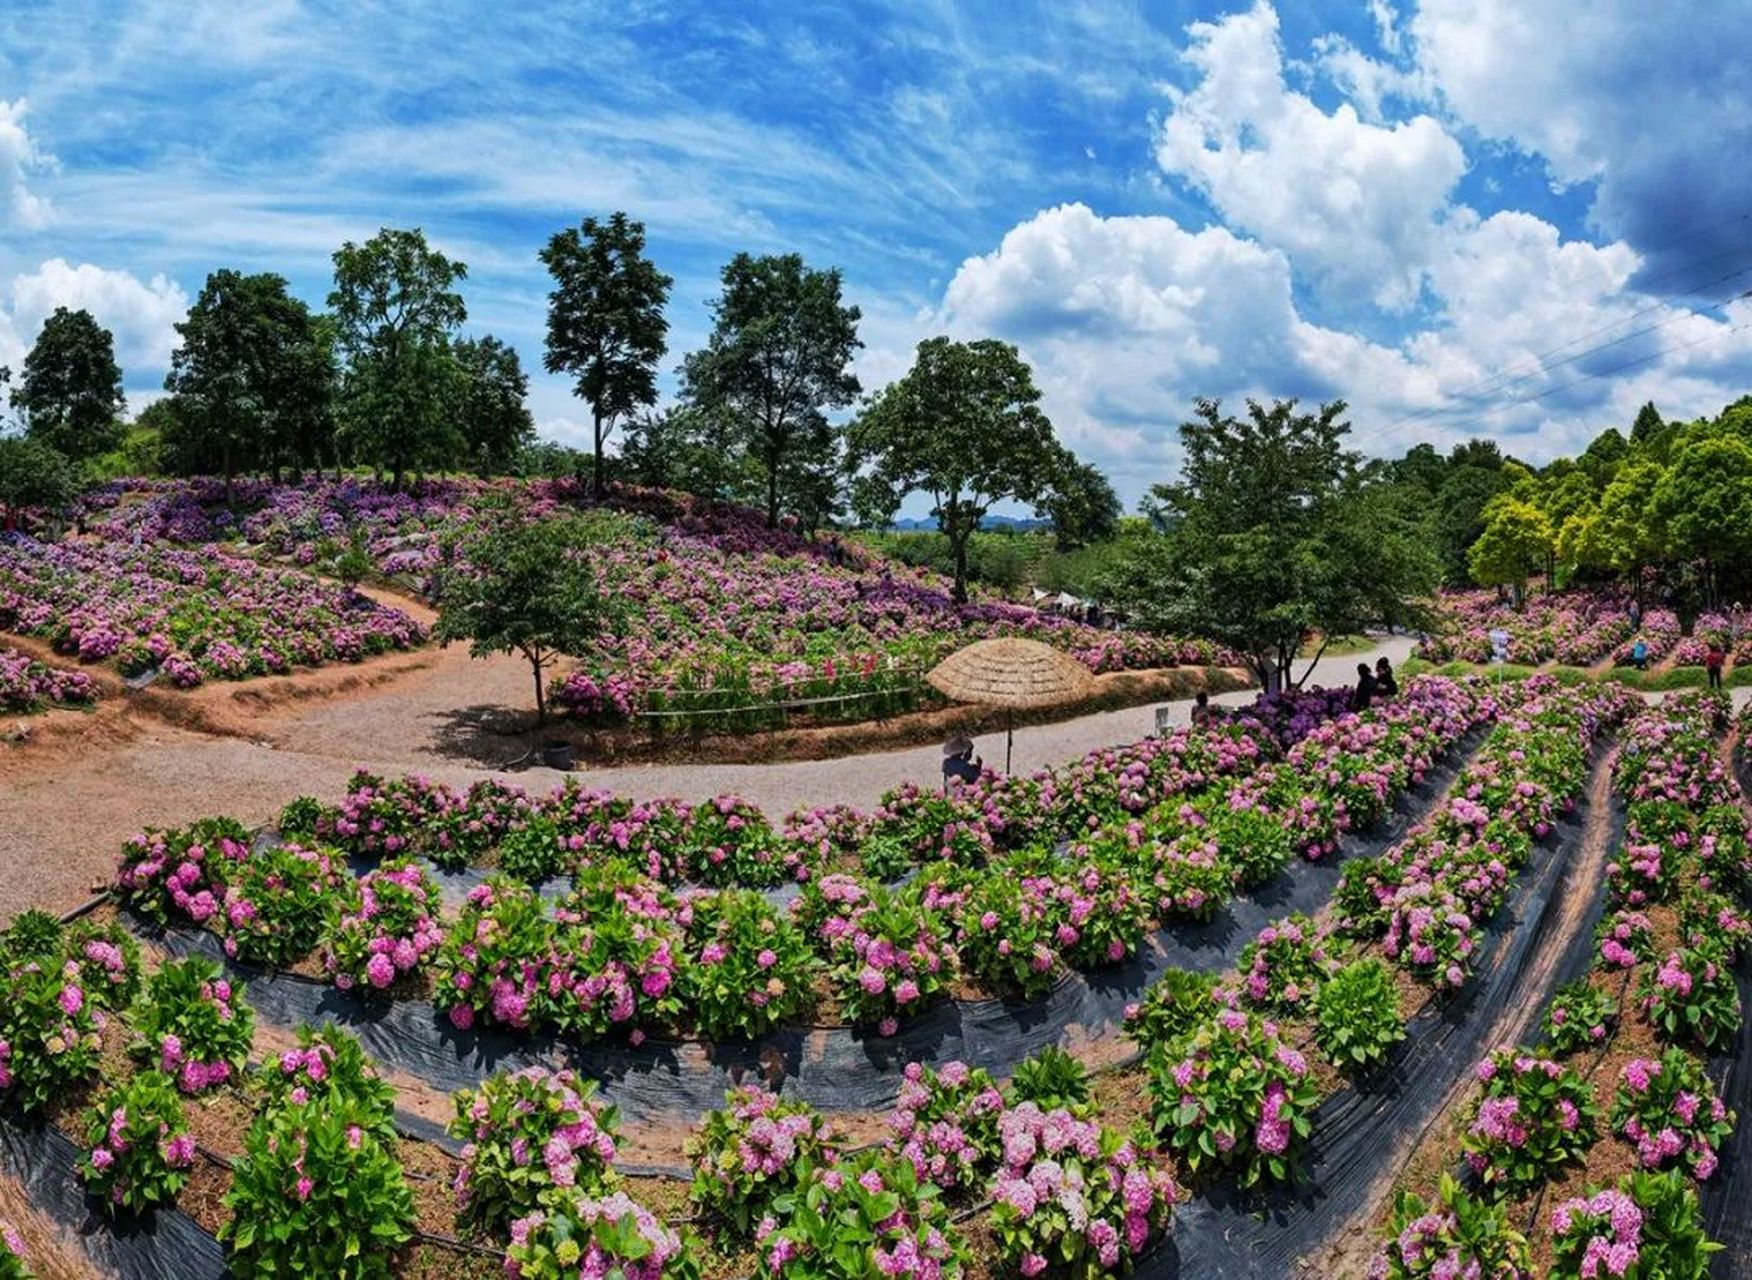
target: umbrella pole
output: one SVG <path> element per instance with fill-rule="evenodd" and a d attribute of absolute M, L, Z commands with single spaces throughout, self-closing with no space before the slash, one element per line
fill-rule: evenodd
<path fill-rule="evenodd" d="M 1013 709 L 1006 708 L 1006 762 L 1005 773 L 1007 777 L 1011 772 L 1011 763 L 1013 744 Z"/>

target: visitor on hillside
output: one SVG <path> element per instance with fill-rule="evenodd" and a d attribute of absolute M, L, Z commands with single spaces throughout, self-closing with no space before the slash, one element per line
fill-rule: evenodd
<path fill-rule="evenodd" d="M 1637 601 L 1633 600 L 1630 605 L 1628 612 L 1630 623 L 1634 631 L 1640 627 L 1642 616 L 1641 606 Z"/>
<path fill-rule="evenodd" d="M 1191 715 L 1191 723 L 1197 727 L 1206 727 L 1212 722 L 1213 716 L 1209 701 L 1208 692 L 1200 691 L 1195 697 Z"/>
<path fill-rule="evenodd" d="M 1648 649 L 1646 643 L 1639 637 L 1634 643 L 1631 650 L 1631 663 L 1639 671 L 1647 671 Z"/>
<path fill-rule="evenodd" d="M 1705 664 L 1708 677 L 1708 687 L 1713 690 L 1722 688 L 1722 672 L 1726 656 L 1722 646 L 1718 641 L 1711 641 L 1708 647 Z"/>
<path fill-rule="evenodd" d="M 1389 698 L 1397 696 L 1399 688 L 1389 660 L 1385 655 L 1377 660 L 1375 671 L 1376 697 Z"/>
<path fill-rule="evenodd" d="M 1377 691 L 1377 683 L 1370 667 L 1365 663 L 1358 663 L 1358 682 L 1351 698 L 1350 709 L 1354 712 L 1362 712 L 1369 708 Z"/>
<path fill-rule="evenodd" d="M 974 754 L 974 744 L 969 738 L 959 736 L 948 740 L 943 749 L 942 772 L 945 792 L 949 789 L 951 778 L 966 784 L 977 782 L 981 773 L 981 761 Z"/>

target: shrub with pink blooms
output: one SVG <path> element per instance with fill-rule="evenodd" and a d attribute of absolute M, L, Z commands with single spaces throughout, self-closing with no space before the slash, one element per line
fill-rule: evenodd
<path fill-rule="evenodd" d="M 294 1105 L 323 1100 L 352 1107 L 361 1114 L 380 1118 L 375 1127 L 384 1139 L 394 1139 L 395 1088 L 382 1078 L 355 1035 L 330 1023 L 319 1027 L 299 1026 L 294 1047 L 284 1050 L 259 1076 L 270 1106 Z"/>
<path fill-rule="evenodd" d="M 1323 934 L 1307 916 L 1297 913 L 1263 927 L 1255 940 L 1243 947 L 1238 959 L 1239 991 L 1243 1000 L 1255 1007 L 1288 1015 L 1309 1009 L 1321 984 L 1334 967 Z"/>
<path fill-rule="evenodd" d="M 1178 1061 L 1178 1045 L 1205 1024 L 1236 999 L 1232 991 L 1226 993 L 1226 999 L 1219 998 L 1217 976 L 1207 972 L 1168 968 L 1146 992 L 1143 999 L 1125 1009 L 1123 1032 L 1148 1057 L 1172 1056 Z"/>
<path fill-rule="evenodd" d="M 98 695 L 97 685 L 87 673 L 39 663 L 17 649 L 0 644 L 0 713 L 29 713 L 49 707 L 83 706 L 95 701 Z"/>
<path fill-rule="evenodd" d="M 1479 1063 L 1476 1072 L 1482 1090 L 1467 1115 L 1461 1150 L 1466 1162 L 1485 1189 L 1495 1195 L 1516 1195 L 1535 1187 L 1567 1163 L 1581 1160 L 1595 1139 L 1598 1114 L 1589 1083 L 1558 1062 L 1514 1049 L 1501 1049 Z"/>
<path fill-rule="evenodd" d="M 978 1189 L 995 1169 L 1000 1155 L 999 1123 L 1005 1109 L 1005 1098 L 987 1071 L 955 1060 L 934 1069 L 917 1062 L 907 1064 L 894 1111 L 890 1115 L 887 1149 L 910 1163 L 921 1179 L 937 1187 L 965 1193 Z"/>
<path fill-rule="evenodd" d="M 1732 1133 L 1736 1119 L 1719 1098 L 1701 1063 L 1682 1049 L 1667 1048 L 1658 1060 L 1637 1058 L 1623 1067 L 1613 1099 L 1610 1120 L 1613 1130 L 1635 1146 L 1639 1164 L 1646 1169 L 1659 1169 L 1680 1162 L 1699 1180 L 1709 1179 L 1717 1169 L 1719 1147 Z"/>
<path fill-rule="evenodd" d="M 265 847 L 234 863 L 221 903 L 220 917 L 224 933 L 224 948 L 227 956 L 270 967 L 287 967 L 311 953 L 321 941 L 330 910 L 346 873 L 326 850 L 293 844 L 278 844 Z"/>
<path fill-rule="evenodd" d="M 763 888 L 779 884 L 788 879 L 807 880 L 806 864 L 801 860 L 804 848 L 783 842 L 757 806 L 735 795 L 721 795 L 693 807 L 684 835 L 685 863 L 694 877 L 707 885 Z"/>
<path fill-rule="evenodd" d="M 1467 1193 L 1453 1177 L 1443 1173 L 1435 1199 L 1427 1200 L 1411 1191 L 1400 1191 L 1385 1231 L 1386 1242 L 1368 1266 L 1367 1280 L 1454 1280 L 1475 1277 L 1479 1280 L 1531 1280 L 1533 1273 L 1525 1237 L 1515 1230 L 1504 1207 Z"/>
<path fill-rule="evenodd" d="M 559 1194 L 574 1188 L 591 1195 L 614 1188 L 617 1111 L 596 1098 L 596 1082 L 579 1078 L 571 1072 L 533 1068 L 490 1076 L 478 1088 L 459 1091 L 454 1097 L 456 1116 L 449 1126 L 450 1135 L 464 1143 L 454 1191 L 468 1221 L 494 1232 L 556 1200 Z"/>
<path fill-rule="evenodd" d="M 1406 1030 L 1399 1014 L 1398 994 L 1390 967 L 1377 957 L 1365 957 L 1336 970 L 1322 982 L 1314 999 L 1315 1039 L 1323 1055 L 1341 1070 L 1367 1069 L 1382 1064 L 1395 1045 L 1405 1038 Z"/>
<path fill-rule="evenodd" d="M 253 1042 L 254 1012 L 233 989 L 216 964 L 200 957 L 166 961 L 149 980 L 134 1019 L 135 1028 L 143 1037 L 145 1054 L 162 1072 L 173 1077 L 184 1094 L 196 1094 L 232 1080 L 243 1067 Z"/>
<path fill-rule="evenodd" d="M 798 1174 L 799 1189 L 777 1199 L 773 1214 L 755 1230 L 761 1280 L 882 1280 L 885 1276 L 909 1280 L 958 1280 L 963 1273 L 963 1247 L 935 1186 L 918 1178 L 911 1163 L 875 1150 L 847 1157 L 835 1166 L 804 1166 Z"/>
<path fill-rule="evenodd" d="M 33 1112 L 86 1081 L 99 1067 L 101 1011 L 85 992 L 78 963 L 53 956 L 35 956 L 8 963 L 5 974 L 6 998 L 0 1001 L 0 1099 L 8 1100 L 26 1112 Z"/>
<path fill-rule="evenodd" d="M 828 979 L 847 1018 L 852 1022 L 892 1028 L 900 1019 L 918 1013 L 944 992 L 958 968 L 951 932 L 940 913 L 924 908 L 920 889 L 910 886 L 892 890 L 880 885 L 868 889 L 851 876 L 828 875 L 807 885 L 792 909 L 828 965 Z"/>
<path fill-rule="evenodd" d="M 241 1280 L 278 1280 L 288 1276 L 335 1277 L 339 1280 L 388 1280 L 393 1254 L 411 1238 L 415 1222 L 413 1197 L 391 1143 L 379 1135 L 380 1115 L 335 1098 L 269 1107 L 258 1117 L 244 1140 L 244 1154 L 234 1162 L 231 1185 L 223 1200 L 229 1215 L 219 1228 L 219 1238 L 228 1245 L 230 1274 Z"/>
<path fill-rule="evenodd" d="M 186 1182 L 196 1154 L 196 1143 L 190 1132 L 173 1082 L 161 1072 L 145 1071 L 100 1095 L 87 1115 L 86 1127 L 88 1154 L 77 1168 L 86 1185 L 108 1212 L 139 1213 L 173 1201 Z"/>
<path fill-rule="evenodd" d="M 1288 1181 L 1295 1173 L 1300 1147 L 1312 1132 L 1312 1113 L 1319 1097 L 1304 1056 L 1284 1041 L 1275 1023 L 1238 1010 L 1224 1009 L 1185 1041 L 1177 1058 L 1165 1056 L 1150 1063 L 1149 1087 L 1155 1130 L 1195 1175 L 1217 1166 L 1235 1169 L 1241 1186 Z"/>
<path fill-rule="evenodd" d="M 1711 1271 L 1710 1257 L 1723 1247 L 1707 1239 L 1696 1192 L 1681 1175 L 1636 1173 L 1621 1179 L 1616 1186 L 1561 1202 L 1551 1210 L 1550 1220 L 1554 1257 L 1548 1280 L 1597 1280 L 1608 1275 L 1616 1280 L 1706 1280 Z"/>
<path fill-rule="evenodd" d="M 818 964 L 802 931 L 759 894 L 749 890 L 727 890 L 694 895 L 683 902 L 687 928 L 687 957 L 683 967 L 683 1001 L 702 1035 L 710 1039 L 753 1038 L 809 1008 L 813 1001 L 812 980 Z"/>
<path fill-rule="evenodd" d="M 724 1107 L 707 1113 L 685 1146 L 693 1171 L 690 1199 L 702 1215 L 737 1241 L 750 1239 L 758 1222 L 769 1214 L 776 1198 L 794 1191 L 802 1168 L 836 1163 L 840 1151 L 821 1114 L 805 1103 L 786 1100 L 756 1085 L 727 1092 Z"/>
<path fill-rule="evenodd" d="M 687 1239 L 621 1190 L 597 1197 L 575 1190 L 511 1224 L 504 1274 L 514 1280 L 694 1280 L 700 1269 Z"/>
<path fill-rule="evenodd" d="M 963 970 L 995 992 L 1034 999 L 1051 989 L 1058 977 L 1057 932 L 1048 903 L 1016 876 L 977 873 L 949 865 L 934 870 L 925 901 L 953 912 L 956 923 L 959 955 Z"/>
<path fill-rule="evenodd" d="M 1653 926 L 1648 916 L 1640 911 L 1622 910 L 1607 915 L 1595 931 L 1600 965 L 1613 969 L 1630 969 L 1640 962 L 1651 959 L 1654 953 Z"/>
<path fill-rule="evenodd" d="M 1088 1280 L 1127 1272 L 1154 1233 L 1165 1229 L 1180 1191 L 1166 1170 L 1151 1165 L 1128 1138 L 1064 1110 L 1045 1111 L 1028 1101 L 1006 1112 L 999 1121 L 1003 1160 L 992 1186 L 992 1219 L 1006 1264 L 1022 1277 L 1047 1276 Z"/>
<path fill-rule="evenodd" d="M 1150 903 L 1134 882 L 1133 876 L 1115 860 L 1091 856 L 1067 865 L 1048 854 L 1015 854 L 1008 863 L 994 864 L 989 874 L 1021 876 L 1025 890 L 1041 904 L 1052 929 L 1053 946 L 1065 963 L 1080 970 L 1091 971 L 1121 963 L 1137 951 L 1154 921 Z"/>
<path fill-rule="evenodd" d="M 21 1235 L 6 1219 L 0 1217 L 0 1280 L 34 1280 L 34 1273 L 29 1266 L 29 1252 Z"/>
<path fill-rule="evenodd" d="M 546 1024 L 550 1017 L 548 977 L 554 947 L 553 926 L 540 897 L 529 886 L 506 877 L 494 877 L 470 890 L 465 903 L 443 937 L 434 966 L 437 987 L 433 1001 L 458 1031 L 470 1031 L 478 1017 L 519 1030 Z"/>
<path fill-rule="evenodd" d="M 109 1010 L 119 1012 L 131 1006 L 139 990 L 141 977 L 141 956 L 139 944 L 126 927 L 117 922 L 102 922 L 83 917 L 69 924 L 62 933 L 62 953 L 79 965 L 81 982 L 87 996 Z"/>
<path fill-rule="evenodd" d="M 240 823 L 228 818 L 209 818 L 179 829 L 149 829 L 125 842 L 115 883 L 122 904 L 160 925 L 178 917 L 202 925 L 215 917 L 234 868 L 249 855 L 250 835 Z"/>
<path fill-rule="evenodd" d="M 392 858 L 361 877 L 350 891 L 332 898 L 323 939 L 323 965 L 338 988 L 383 992 L 420 973 L 435 956 L 442 938 L 439 889 L 430 875 L 418 864 L 406 858 Z"/>
<path fill-rule="evenodd" d="M 1570 1054 L 1602 1046 L 1616 1028 L 1618 1017 L 1616 999 L 1606 991 L 1593 986 L 1584 978 L 1559 987 L 1548 1008 L 1545 1019 L 1545 1040 L 1556 1054 Z"/>
<path fill-rule="evenodd" d="M 1740 1027 L 1742 1012 L 1738 989 L 1721 953 L 1714 946 L 1686 947 L 1670 952 L 1652 972 L 1645 973 L 1637 992 L 1645 1017 L 1663 1038 L 1671 1043 L 1689 1042 L 1711 1051 L 1726 1050 Z"/>
<path fill-rule="evenodd" d="M 682 1011 L 680 968 L 686 946 L 674 896 L 626 861 L 616 859 L 584 868 L 574 878 L 574 888 L 555 909 L 554 960 L 546 975 L 547 1003 L 555 1026 L 568 1033 L 597 1036 L 620 1028 L 639 1038 L 641 1025 L 671 1023 Z"/>

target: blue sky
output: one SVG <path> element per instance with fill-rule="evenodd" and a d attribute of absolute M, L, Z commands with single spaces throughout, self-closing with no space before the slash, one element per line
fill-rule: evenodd
<path fill-rule="evenodd" d="M 1752 303 L 1723 301 L 1752 282 L 1752 101 L 1737 54 L 1752 44 L 1752 6 L 1703 0 L 1658 7 L 1629 0 L 1288 0 L 1279 3 L 609 4 L 9 1 L 0 19 L 0 363 L 13 363 L 54 304 L 87 305 L 115 330 L 136 408 L 158 392 L 180 315 L 210 269 L 278 270 L 320 304 L 334 247 L 385 225 L 417 225 L 468 266 L 469 329 L 512 340 L 535 373 L 531 400 L 546 434 L 578 440 L 585 416 L 562 384 L 539 373 L 546 279 L 534 253 L 556 228 L 621 207 L 648 224 L 654 257 L 676 278 L 670 368 L 704 336 L 718 269 L 734 251 L 801 251 L 812 264 L 840 266 L 865 317 L 860 371 L 868 390 L 903 371 L 917 339 L 939 332 L 1015 340 L 1035 365 L 1051 415 L 1073 447 L 1111 471 L 1127 499 L 1175 470 L 1174 430 L 1196 394 L 1348 398 L 1359 445 L 1377 453 L 1494 432 L 1532 460 L 1567 451 L 1652 397 L 1671 416 L 1711 412 L 1752 385 Z"/>

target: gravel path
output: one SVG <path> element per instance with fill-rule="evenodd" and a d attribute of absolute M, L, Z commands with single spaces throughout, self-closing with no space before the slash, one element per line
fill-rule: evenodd
<path fill-rule="evenodd" d="M 139 717 L 124 741 L 47 741 L 0 753 L 0 920 L 31 904 L 67 910 L 108 879 L 120 842 L 147 825 L 178 825 L 209 814 L 230 814 L 250 823 L 271 818 L 287 800 L 304 793 L 332 801 L 356 767 L 390 775 L 416 771 L 455 785 L 498 775 L 534 791 L 556 786 L 564 775 L 541 767 L 506 774 L 473 762 L 497 723 L 534 703 L 528 667 L 510 657 L 471 661 L 461 648 L 452 648 L 427 667 L 387 683 L 323 701 L 289 702 L 263 707 L 240 701 L 233 717 L 250 738 L 205 735 Z M 794 808 L 833 802 L 871 807 L 882 793 L 908 780 L 933 785 L 939 780 L 940 748 L 934 745 L 859 756 L 765 764 L 658 764 L 579 769 L 578 781 L 636 796 L 674 795 L 691 800 L 731 792 L 747 797 L 776 820 Z M 1136 740 L 1154 731 L 1154 709 L 1142 707 L 1016 730 L 1013 768 L 1022 772 L 1067 762 L 1101 746 Z M 1390 636 L 1373 653 L 1322 660 L 1313 681 L 1337 684 L 1352 676 L 1356 663 L 1384 651 L 1398 664 L 1410 651 L 1409 639 Z M 977 745 L 986 762 L 1002 766 L 1003 736 L 987 735 Z M 1219 695 L 1218 702 L 1245 703 L 1252 692 Z M 1172 704 L 1175 721 L 1185 722 L 1191 703 Z"/>

